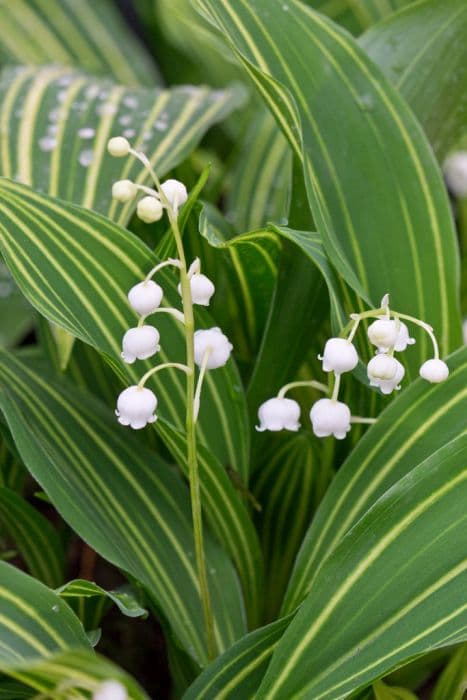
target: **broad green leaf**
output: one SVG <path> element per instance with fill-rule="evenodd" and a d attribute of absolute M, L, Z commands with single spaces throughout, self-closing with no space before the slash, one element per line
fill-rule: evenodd
<path fill-rule="evenodd" d="M 340 469 L 327 492 L 304 540 L 296 562 L 284 603 L 284 611 L 291 611 L 303 600 L 325 559 L 335 548 L 344 535 L 353 527 L 370 507 L 399 479 L 409 473 L 412 468 L 465 431 L 465 418 L 467 403 L 467 349 L 463 348 L 449 358 L 450 375 L 446 382 L 433 386 L 420 379 L 414 382 L 400 394 L 379 417 L 377 422 L 365 435 Z"/>
<path fill-rule="evenodd" d="M 466 131 L 467 104 L 465 88 L 467 84 L 467 47 L 464 39 L 467 28 L 467 4 L 462 0 L 425 0 L 393 15 L 369 30 L 359 39 L 359 43 L 401 93 L 415 113 L 439 159 L 443 159 Z"/>
<path fill-rule="evenodd" d="M 39 191 L 77 203 L 105 214 L 124 225 L 134 211 L 135 201 L 123 205 L 112 199 L 111 189 L 114 181 L 129 178 L 139 183 L 148 184 L 148 176 L 140 162 L 131 157 L 120 159 L 111 157 L 106 151 L 109 137 L 124 134 L 134 147 L 145 152 L 160 177 L 187 157 L 210 126 L 223 118 L 241 103 L 243 92 L 236 88 L 213 91 L 206 87 L 181 86 L 170 89 L 125 88 L 108 80 L 99 80 L 61 66 L 49 66 L 44 68 L 18 67 L 5 69 L 0 76 L 0 98 L 2 105 L 0 113 L 0 172 L 4 177 L 15 178 Z"/>
<path fill-rule="evenodd" d="M 286 220 L 288 211 L 292 170 L 292 161 L 290 148 L 285 138 L 268 111 L 262 108 L 251 122 L 247 132 L 241 142 L 229 174 L 231 180 L 226 201 L 226 216 L 238 232 L 250 231 L 264 226 L 271 221 L 280 224 Z"/>
<path fill-rule="evenodd" d="M 455 652 L 438 679 L 433 691 L 432 700 L 445 700 L 449 698 L 453 700 L 463 700 L 467 689 L 467 644 L 462 644 Z"/>
<path fill-rule="evenodd" d="M 187 488 L 177 474 L 156 455 L 144 448 L 136 434 L 124 430 L 116 423 L 113 414 L 92 397 L 42 371 L 40 375 L 15 358 L 2 352 L 0 363 L 0 403 L 24 462 L 45 491 L 66 522 L 103 557 L 139 580 L 167 619 L 176 636 L 191 655 L 202 665 L 206 659 L 202 614 L 195 565 L 190 507 Z M 245 631 L 242 603 L 237 579 L 232 566 L 220 547 L 206 537 L 208 569 L 216 623 L 216 638 L 220 649 L 226 648 Z"/>
<path fill-rule="evenodd" d="M 467 493 L 467 434 L 447 444 L 415 468 L 387 491 L 348 533 L 322 566 L 307 597 L 279 643 L 257 695 L 258 700 L 265 698 L 309 698 L 315 700 L 332 700 L 343 697 L 392 669 L 433 648 L 451 644 L 452 636 L 467 638 L 467 607 L 465 599 L 467 580 L 467 534 L 465 504 Z"/>
<path fill-rule="evenodd" d="M 110 221 L 86 209 L 59 202 L 38 194 L 23 186 L 3 180 L 0 185 L 0 245 L 9 266 L 26 296 L 44 316 L 104 353 L 125 383 L 136 381 L 154 364 L 145 360 L 136 366 L 123 363 L 120 358 L 120 342 L 125 331 L 136 324 L 136 315 L 129 307 L 126 295 L 129 288 L 143 278 L 158 260 L 139 239 Z M 210 448 L 200 450 L 201 485 L 207 516 L 238 567 L 245 590 L 248 610 L 253 616 L 257 610 L 261 572 L 259 547 L 254 529 L 245 507 L 222 466 L 227 464 L 239 473 L 246 483 L 248 472 L 248 436 L 244 396 L 239 377 L 232 361 L 227 366 L 208 373 L 203 388 L 203 397 L 198 425 L 199 443 Z M 150 381 L 160 400 L 160 417 L 154 427 L 172 451 L 180 467 L 186 470 L 186 449 L 184 435 L 185 391 L 182 373 L 169 370 L 159 373 Z M 182 326 L 167 314 L 159 314 L 156 319 L 161 335 L 162 350 L 157 354 L 160 361 L 185 361 L 185 341 Z M 165 304 L 172 307 L 181 305 L 174 277 L 162 271 L 158 278 L 166 293 Z M 196 313 L 197 327 L 215 325 L 206 312 Z"/>
<path fill-rule="evenodd" d="M 21 492 L 23 488 L 27 473 L 16 452 L 14 453 L 11 448 L 12 439 L 5 424 L 1 424 L 0 429 L 1 436 L 0 439 L 0 487 L 5 487 L 17 492 Z M 5 437 L 6 433 L 8 440 Z"/>
<path fill-rule="evenodd" d="M 19 495 L 7 488 L 0 488 L 0 530 L 7 534 L 11 540 L 26 564 L 29 571 L 34 577 L 51 587 L 55 587 L 62 584 L 63 580 L 65 559 L 62 542 L 58 533 L 49 520 Z"/>
<path fill-rule="evenodd" d="M 247 366 L 256 355 L 268 316 L 270 304 L 276 281 L 278 261 L 281 253 L 281 245 L 276 235 L 270 231 L 264 230 L 233 236 L 233 232 L 225 220 L 215 208 L 206 204 L 201 211 L 199 219 L 199 233 L 213 248 L 210 273 L 216 286 L 216 294 L 211 302 L 212 314 L 229 335 L 237 351 L 236 357 L 241 365 Z M 204 244 L 202 249 L 197 251 L 203 260 L 205 251 L 209 260 L 209 251 Z"/>
<path fill-rule="evenodd" d="M 115 604 L 123 615 L 133 618 L 138 617 L 147 617 L 148 613 L 139 603 L 129 586 L 113 591 L 108 591 L 94 583 L 83 579 L 76 579 L 63 585 L 56 591 L 68 604 L 74 611 L 81 621 L 86 630 L 95 630 L 99 627 L 103 615 L 111 603 Z"/>
<path fill-rule="evenodd" d="M 38 581 L 12 566 L 0 561 L 0 673 L 7 673 L 10 664 L 47 656 L 54 652 L 75 648 L 89 649 L 90 647 L 83 629 L 79 621 L 66 604 L 57 594 Z"/>
<path fill-rule="evenodd" d="M 37 660 L 28 661 L 27 663 L 16 660 L 10 663 L 5 669 L 6 675 L 21 681 L 21 690 L 28 688 L 46 696 L 55 691 L 60 690 L 60 697 L 65 697 L 63 693 L 67 693 L 67 697 L 88 700 L 90 690 L 96 690 L 103 681 L 114 680 L 124 685 L 127 691 L 129 700 L 148 700 L 148 697 L 136 681 L 121 669 L 106 659 L 87 650 L 74 648 L 72 650 L 51 654 Z M 9 700 L 16 700 L 22 697 L 31 697 L 31 694 L 9 696 Z M 39 696 L 33 693 L 34 699 Z M 2 698 L 1 689 L 0 685 L 0 698 Z"/>
<path fill-rule="evenodd" d="M 207 667 L 183 696 L 183 700 L 233 700 L 253 698 L 267 667 L 273 652 L 292 617 L 288 616 L 256 630 L 245 636 Z"/>
<path fill-rule="evenodd" d="M 455 237 L 448 199 L 434 156 L 418 124 L 406 104 L 380 71 L 347 34 L 328 20 L 296 0 L 258 0 L 253 7 L 245 0 L 195 0 L 195 5 L 223 34 L 276 118 L 297 155 L 302 158 L 312 213 L 327 253 L 342 276 L 362 297 L 376 305 L 385 292 L 390 292 L 394 307 L 405 306 L 410 313 L 431 323 L 440 337 L 443 355 L 460 343 L 460 320 L 457 301 L 458 265 Z M 414 367 L 426 355 L 427 341 L 421 337 L 411 361 Z"/>
<path fill-rule="evenodd" d="M 0 4 L 0 23 L 3 29 L 0 39 L 0 60 L 5 63 L 40 64 L 52 63 L 78 66 L 91 73 L 108 75 L 125 84 L 139 84 L 152 85 L 160 79 L 152 60 L 137 39 L 128 28 L 112 0 L 100 0 L 96 3 L 91 0 L 15 0 L 15 2 L 5 2 Z"/>

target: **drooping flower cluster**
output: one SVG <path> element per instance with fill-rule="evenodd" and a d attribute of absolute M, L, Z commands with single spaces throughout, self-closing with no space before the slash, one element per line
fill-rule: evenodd
<path fill-rule="evenodd" d="M 201 273 L 200 259 L 196 258 L 187 270 L 183 251 L 180 259 L 170 258 L 156 265 L 143 280 L 136 283 L 128 292 L 129 304 L 139 317 L 137 325 L 127 330 L 123 336 L 121 358 L 130 365 L 139 360 L 145 360 L 155 356 L 160 349 L 160 333 L 156 327 L 145 322 L 148 317 L 157 313 L 168 313 L 185 325 L 185 304 L 208 306 L 215 291 L 215 286 L 207 276 Z M 158 188 L 154 190 L 125 179 L 114 183 L 112 190 L 113 197 L 121 202 L 129 202 L 140 190 L 146 194 L 137 204 L 137 216 L 146 223 L 158 221 L 166 209 L 171 225 L 177 219 L 180 207 L 187 201 L 187 189 L 181 182 L 171 179 L 159 184 L 146 156 L 132 149 L 128 141 L 122 137 L 113 137 L 108 144 L 108 150 L 111 155 L 118 157 L 133 155 L 141 161 L 153 178 Z M 165 368 L 176 368 L 192 375 L 193 368 L 180 363 L 168 362 L 154 367 L 145 374 L 138 383 L 123 390 L 118 398 L 116 413 L 119 422 L 134 429 L 140 429 L 157 420 L 156 412 L 158 401 L 154 392 L 144 386 L 146 382 L 155 372 Z M 226 364 L 233 349 L 231 343 L 218 327 L 197 331 L 193 335 L 193 351 L 194 363 L 201 369 L 194 398 L 194 418 L 196 419 L 199 408 L 200 391 L 205 371 L 221 367 Z M 176 268 L 181 276 L 178 291 L 182 299 L 183 310 L 163 306 L 164 289 L 152 279 L 160 269 L 168 266 Z M 189 298 L 184 297 L 183 277 L 189 287 Z"/>
<path fill-rule="evenodd" d="M 434 357 L 423 363 L 419 371 L 420 377 L 432 383 L 443 382 L 449 375 L 448 365 L 439 358 L 438 345 L 431 326 L 418 319 L 390 310 L 388 294 L 384 296 L 380 308 L 358 314 L 352 314 L 350 326 L 344 330 L 341 337 L 331 338 L 326 342 L 322 356 L 318 356 L 322 363 L 323 372 L 332 373 L 334 377 L 332 387 L 321 384 L 313 380 L 293 382 L 283 387 L 275 398 L 269 399 L 260 406 L 258 413 L 260 424 L 257 428 L 259 432 L 286 430 L 297 431 L 300 427 L 300 407 L 298 402 L 284 397 L 287 391 L 295 387 L 306 385 L 331 394 L 330 398 L 324 398 L 315 402 L 311 408 L 309 416 L 314 434 L 319 437 L 333 436 L 339 439 L 345 438 L 353 423 L 372 423 L 375 419 L 352 416 L 349 407 L 344 403 L 337 400 L 342 373 L 353 371 L 357 366 L 360 358 L 352 341 L 362 320 L 366 318 L 374 318 L 367 331 L 368 340 L 376 349 L 376 353 L 367 364 L 367 375 L 370 386 L 378 388 L 382 393 L 387 395 L 398 389 L 405 373 L 404 365 L 393 355 L 404 351 L 416 341 L 410 337 L 408 328 L 401 318 L 413 322 L 427 332 L 433 343 Z"/>

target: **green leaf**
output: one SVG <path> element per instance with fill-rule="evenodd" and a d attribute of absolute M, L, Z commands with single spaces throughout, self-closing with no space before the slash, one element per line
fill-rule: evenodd
<path fill-rule="evenodd" d="M 467 495 L 467 434 L 443 447 L 391 487 L 357 523 L 323 564 L 307 597 L 278 645 L 256 698 L 306 698 L 333 700 L 361 687 L 390 670 L 431 649 L 452 643 L 452 638 L 467 638 L 467 606 L 465 600 L 465 589 L 467 582 L 467 536 L 465 502 Z"/>
<path fill-rule="evenodd" d="M 4 264 L 0 262 L 0 346 L 8 348 L 16 345 L 28 332 L 32 328 L 35 316 L 33 309 L 26 301 L 12 278 L 8 269 Z"/>
<path fill-rule="evenodd" d="M 375 694 L 375 700 L 418 700 L 417 696 L 409 690 L 402 688 L 390 686 L 387 685 L 381 681 L 377 681 L 373 686 L 374 696 Z"/>
<path fill-rule="evenodd" d="M 223 118 L 243 101 L 243 92 L 238 87 L 214 91 L 204 87 L 185 86 L 166 89 L 125 88 L 108 80 L 102 81 L 61 66 L 50 66 L 39 69 L 32 67 L 7 68 L 0 76 L 0 98 L 2 106 L 0 114 L 0 174 L 15 179 L 40 191 L 94 209 L 123 224 L 129 220 L 135 208 L 135 200 L 123 205 L 111 199 L 113 181 L 129 178 L 139 183 L 148 184 L 148 174 L 139 161 L 133 158 L 114 159 L 106 152 L 109 137 L 125 134 L 136 149 L 144 150 L 154 168 L 161 177 L 184 159 L 196 146 L 209 127 Z"/>
<path fill-rule="evenodd" d="M 123 363 L 120 358 L 121 339 L 125 331 L 136 324 L 136 315 L 129 307 L 126 295 L 128 289 L 147 274 L 157 259 L 139 239 L 110 221 L 88 210 L 42 196 L 21 185 L 2 180 L 0 184 L 0 247 L 23 292 L 43 315 L 102 352 L 123 380 L 135 382 L 153 364 L 147 361 L 138 363 L 138 368 Z M 203 388 L 203 398 L 198 425 L 199 443 L 209 448 L 200 450 L 201 488 L 207 516 L 238 567 L 246 595 L 247 607 L 251 615 L 257 615 L 261 573 L 261 557 L 255 531 L 245 507 L 221 465 L 229 464 L 247 482 L 248 468 L 248 435 L 245 402 L 239 376 L 232 361 L 225 366 L 207 375 Z M 154 426 L 174 455 L 180 467 L 186 470 L 186 448 L 184 434 L 185 393 L 182 373 L 169 370 L 156 374 L 150 382 L 160 399 L 160 418 Z M 181 325 L 166 313 L 156 317 L 163 348 L 158 354 L 160 361 L 185 361 L 185 340 Z M 165 304 L 175 307 L 181 303 L 173 276 L 162 271 L 158 278 L 166 293 Z M 215 325 L 207 313 L 202 310 L 196 314 L 197 327 Z"/>
<path fill-rule="evenodd" d="M 335 548 L 344 535 L 352 528 L 372 505 L 397 481 L 410 472 L 413 467 L 433 454 L 444 445 L 462 434 L 465 429 L 465 414 L 467 402 L 467 348 L 463 348 L 452 355 L 448 362 L 451 374 L 445 383 L 432 386 L 420 379 L 414 382 L 400 394 L 379 417 L 377 423 L 367 432 L 340 469 L 327 492 L 304 540 L 296 562 L 284 603 L 284 612 L 291 611 L 303 600 L 325 559 Z"/>
<path fill-rule="evenodd" d="M 455 652 L 438 679 L 434 688 L 432 696 L 432 700 L 444 700 L 447 698 L 454 700 L 463 700 L 467 687 L 467 644 L 462 644 Z"/>
<path fill-rule="evenodd" d="M 127 690 L 129 700 L 148 700 L 148 697 L 135 680 L 114 664 L 101 657 L 86 650 L 76 648 L 72 650 L 53 654 L 41 659 L 23 663 L 16 660 L 8 665 L 5 672 L 13 678 L 21 679 L 23 689 L 26 686 L 36 691 L 47 696 L 60 688 L 60 695 L 67 691 L 67 697 L 85 700 L 89 698 L 89 689 L 96 689 L 101 683 L 110 679 L 121 683 Z M 16 700 L 24 695 L 15 696 L 9 700 Z"/>
<path fill-rule="evenodd" d="M 14 543 L 14 545 L 25 562 L 30 573 L 36 578 L 52 588 L 62 584 L 65 560 L 62 542 L 57 531 L 44 516 L 20 496 L 8 488 L 0 488 L 0 523 L 3 527 L 4 531 Z"/>
<path fill-rule="evenodd" d="M 0 8 L 0 23 L 3 29 L 0 39 L 0 58 L 3 63 L 41 64 L 54 63 L 65 65 L 76 65 L 92 73 L 108 75 L 125 84 L 142 84 L 150 86 L 159 81 L 159 76 L 152 60 L 137 39 L 128 28 L 114 4 L 109 0 L 101 0 L 97 3 L 87 0 L 17 0 L 13 3 L 1 3 Z"/>
<path fill-rule="evenodd" d="M 405 306 L 410 313 L 431 323 L 440 337 L 443 355 L 460 343 L 460 319 L 457 300 L 458 264 L 454 230 L 447 196 L 434 156 L 418 124 L 402 98 L 347 33 L 296 0 L 258 0 L 253 7 L 245 0 L 196 0 L 195 5 L 221 31 L 276 118 L 297 155 L 302 158 L 312 213 L 327 253 L 344 279 L 365 299 L 376 305 L 385 292 L 390 292 L 394 307 Z M 412 357 L 413 367 L 426 355 L 427 339 L 421 339 Z"/>
<path fill-rule="evenodd" d="M 7 673 L 10 665 L 22 660 L 32 660 L 50 655 L 53 652 L 74 648 L 90 649 L 89 644 L 81 624 L 66 604 L 58 595 L 41 583 L 12 566 L 0 561 L 0 672 Z"/>
<path fill-rule="evenodd" d="M 465 132 L 467 105 L 466 91 L 467 79 L 467 47 L 464 39 L 467 29 L 467 7 L 463 0 L 447 0 L 441 3 L 436 0 L 426 0 L 393 15 L 369 30 L 359 39 L 359 43 L 405 98 L 423 127 L 432 146 L 439 159 L 443 159 Z"/>
<path fill-rule="evenodd" d="M 126 586 L 114 591 L 108 591 L 94 583 L 83 579 L 76 579 L 63 585 L 56 591 L 70 606 L 78 616 L 86 630 L 94 630 L 98 628 L 103 614 L 110 603 L 114 603 L 123 615 L 133 618 L 138 617 L 147 617 L 148 613 L 139 603 L 130 587 Z"/>
<path fill-rule="evenodd" d="M 24 462 L 45 491 L 66 522 L 103 557 L 139 580 L 168 620 L 173 631 L 188 652 L 202 665 L 206 659 L 202 614 L 196 574 L 190 507 L 187 488 L 177 474 L 156 455 L 144 448 L 137 436 L 119 426 L 111 412 L 90 396 L 44 372 L 39 375 L 15 358 L 4 353 L 0 354 L 0 403 Z M 216 625 L 216 636 L 220 649 L 226 648 L 245 631 L 242 603 L 237 579 L 232 566 L 220 547 L 206 537 L 208 568 Z"/>
<path fill-rule="evenodd" d="M 183 700 L 237 700 L 241 698 L 253 698 L 267 667 L 273 652 L 278 643 L 292 616 L 288 616 L 256 630 L 245 636 L 207 667 L 183 696 Z"/>

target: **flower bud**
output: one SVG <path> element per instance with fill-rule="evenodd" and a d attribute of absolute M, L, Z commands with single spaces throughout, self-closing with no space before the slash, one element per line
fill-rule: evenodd
<path fill-rule="evenodd" d="M 193 303 L 198 305 L 209 306 L 210 300 L 215 291 L 215 286 L 208 277 L 200 273 L 191 275 L 190 281 L 190 285 L 192 300 Z M 178 291 L 181 296 L 182 292 L 181 284 L 178 284 Z"/>
<path fill-rule="evenodd" d="M 128 700 L 128 694 L 127 690 L 120 682 L 113 680 L 109 680 L 100 684 L 97 690 L 93 693 L 92 700 Z"/>
<path fill-rule="evenodd" d="M 158 403 L 155 395 L 151 390 L 133 385 L 121 392 L 118 398 L 116 414 L 119 422 L 123 425 L 132 427 L 134 429 L 140 429 L 146 426 L 146 424 L 155 422 L 157 418 L 155 411 Z"/>
<path fill-rule="evenodd" d="M 156 197 L 150 196 L 146 196 L 139 201 L 137 207 L 137 216 L 144 222 L 149 224 L 160 220 L 163 214 L 163 207 L 160 201 Z"/>
<path fill-rule="evenodd" d="M 130 150 L 130 144 L 126 138 L 120 136 L 118 137 L 114 137 L 109 140 L 107 146 L 108 151 L 112 156 L 117 157 L 123 157 L 128 155 Z"/>
<path fill-rule="evenodd" d="M 299 421 L 300 415 L 300 406 L 296 401 L 286 398 L 272 398 L 263 403 L 259 408 L 258 413 L 258 417 L 261 425 L 255 427 L 259 433 L 267 430 L 276 432 L 282 430 L 298 431 L 300 427 Z"/>
<path fill-rule="evenodd" d="M 160 306 L 163 295 L 163 289 L 152 280 L 147 280 L 134 285 L 130 290 L 128 294 L 128 299 L 131 306 L 137 313 L 143 316 L 146 316 L 154 312 Z"/>
<path fill-rule="evenodd" d="M 170 179 L 161 184 L 161 189 L 172 207 L 176 212 L 187 200 L 188 196 L 186 188 L 184 184 L 174 179 Z"/>
<path fill-rule="evenodd" d="M 156 328 L 148 325 L 129 329 L 123 337 L 122 346 L 123 351 L 121 355 L 126 363 L 131 364 L 137 359 L 142 360 L 146 359 L 154 355 L 160 348 L 159 344 L 160 335 Z"/>
<path fill-rule="evenodd" d="M 136 196 L 137 190 L 135 183 L 130 180 L 126 179 L 124 180 L 116 181 L 112 187 L 112 197 L 118 201 L 123 203 L 127 202 L 131 200 Z"/>
<path fill-rule="evenodd" d="M 368 328 L 368 337 L 371 343 L 378 347 L 380 352 L 386 352 L 395 345 L 398 335 L 398 330 L 396 322 L 393 320 L 380 319 L 373 322 Z"/>
<path fill-rule="evenodd" d="M 404 351 L 408 345 L 412 345 L 416 343 L 415 339 L 410 337 L 408 327 L 403 322 L 399 322 L 399 328 L 396 340 L 394 345 L 394 349 L 399 352 Z"/>
<path fill-rule="evenodd" d="M 311 419 L 314 434 L 318 437 L 324 437 L 332 435 L 338 439 L 344 439 L 347 433 L 350 429 L 350 422 L 351 416 L 349 408 L 345 403 L 325 398 L 319 400 L 313 404 L 310 413 L 310 421 Z"/>
<path fill-rule="evenodd" d="M 444 175 L 446 183 L 450 191 L 457 197 L 467 197 L 467 151 L 459 151 L 451 154 L 445 161 L 443 167 Z"/>
<path fill-rule="evenodd" d="M 343 338 L 329 338 L 325 345 L 323 356 L 318 358 L 323 360 L 323 371 L 328 372 L 333 371 L 337 374 L 353 370 L 358 365 L 358 355 L 354 345 Z"/>
<path fill-rule="evenodd" d="M 219 328 L 215 327 L 207 330 L 199 330 L 194 333 L 194 355 L 195 363 L 201 368 L 204 356 L 209 350 L 209 356 L 206 363 L 206 369 L 214 369 L 225 365 L 229 358 L 233 347 L 226 336 L 222 332 Z"/>
<path fill-rule="evenodd" d="M 370 382 L 370 386 L 379 387 L 383 394 L 390 394 L 394 389 L 398 390 L 400 388 L 399 383 L 402 379 L 405 373 L 403 365 L 396 359 L 385 354 L 379 354 L 370 360 L 367 367 L 367 372 Z"/>
<path fill-rule="evenodd" d="M 422 364 L 419 371 L 420 376 L 431 383 L 439 383 L 445 381 L 449 375 L 449 369 L 446 363 L 439 359 L 430 359 Z"/>

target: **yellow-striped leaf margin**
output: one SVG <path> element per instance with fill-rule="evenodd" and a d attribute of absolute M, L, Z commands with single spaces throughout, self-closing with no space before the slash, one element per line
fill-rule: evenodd
<path fill-rule="evenodd" d="M 190 507 L 187 487 L 178 475 L 156 455 L 144 448 L 136 435 L 120 429 L 111 410 L 104 407 L 92 397 L 42 371 L 38 374 L 12 356 L 2 352 L 0 359 L 0 404 L 23 460 L 62 516 L 81 537 L 106 559 L 130 574 L 143 584 L 168 621 L 175 636 L 192 657 L 202 665 L 207 661 L 200 600 L 196 573 Z M 207 542 L 208 569 L 216 624 L 216 636 L 220 649 L 226 648 L 245 632 L 243 606 L 239 585 L 232 565 L 223 550 L 208 537 Z"/>
<path fill-rule="evenodd" d="M 4 669 L 6 675 L 21 682 L 21 689 L 32 689 L 34 699 L 40 694 L 46 696 L 60 688 L 61 692 L 60 696 L 65 698 L 64 691 L 68 690 L 67 697 L 86 700 L 90 697 L 89 688 L 97 689 L 98 685 L 107 680 L 114 680 L 119 682 L 127 688 L 128 700 L 149 700 L 147 695 L 137 682 L 120 668 L 106 659 L 87 650 L 75 648 L 69 651 L 58 652 L 43 658 L 25 663 L 17 660 L 8 664 Z M 7 700 L 16 700 L 24 695 L 10 695 Z M 32 697 L 30 692 L 23 697 Z"/>
<path fill-rule="evenodd" d="M 76 579 L 61 586 L 56 591 L 69 605 L 81 621 L 85 629 L 91 631 L 95 630 L 99 627 L 103 615 L 113 602 L 123 615 L 133 618 L 140 617 L 147 617 L 148 611 L 142 608 L 128 585 L 117 590 L 108 591 L 90 581 L 81 579 Z"/>
<path fill-rule="evenodd" d="M 153 363 L 146 361 L 129 366 L 120 359 L 121 338 L 128 328 L 136 325 L 137 315 L 128 307 L 127 290 L 146 275 L 157 259 L 139 239 L 102 216 L 88 210 L 48 198 L 18 184 L 0 180 L 0 248 L 10 269 L 27 298 L 44 316 L 104 353 L 125 383 L 134 383 Z M 198 429 L 199 444 L 209 446 L 201 452 L 201 472 L 203 496 L 207 516 L 215 526 L 214 532 L 221 538 L 237 565 L 245 590 L 255 592 L 246 596 L 247 609 L 253 616 L 258 607 L 261 573 L 259 544 L 246 508 L 223 468 L 225 464 L 240 473 L 245 483 L 248 479 L 249 435 L 243 389 L 234 364 L 231 360 L 227 365 L 207 374 L 204 386 Z M 186 469 L 186 452 L 184 440 L 184 378 L 181 372 L 169 370 L 157 374 L 151 383 L 159 398 L 159 419 L 154 426 L 173 453 L 180 466 Z M 158 355 L 158 361 L 185 361 L 185 342 L 182 325 L 167 314 L 158 314 L 153 321 L 160 331 L 162 348 Z M 169 274 L 161 274 L 158 278 L 166 293 L 164 304 L 180 307 L 180 298 L 176 290 L 175 278 Z M 216 325 L 205 310 L 196 313 L 196 327 L 210 327 Z"/>
<path fill-rule="evenodd" d="M 436 0 L 426 0 L 395 14 L 368 30 L 359 40 L 360 45 L 383 71 L 407 101 L 423 127 L 440 161 L 465 133 L 465 124 L 467 72 L 467 47 L 464 38 L 467 31 L 467 4 L 462 0 L 446 0 L 441 3 Z"/>
<path fill-rule="evenodd" d="M 100 212 L 125 225 L 134 210 L 135 202 L 121 204 L 112 199 L 111 190 L 113 181 L 129 178 L 137 182 L 148 184 L 148 176 L 140 163 L 133 158 L 114 159 L 107 152 L 108 138 L 124 134 L 134 147 L 145 152 L 160 177 L 185 159 L 211 125 L 222 119 L 241 103 L 243 92 L 239 87 L 213 91 L 206 87 L 183 86 L 167 89 L 127 88 L 107 80 L 100 80 L 62 66 L 49 66 L 41 68 L 19 66 L 5 69 L 0 76 L 0 173 L 56 197 L 77 203 Z"/>
<path fill-rule="evenodd" d="M 53 589 L 63 583 L 64 569 L 64 550 L 59 534 L 47 518 L 20 496 L 10 489 L 0 487 L 0 530 L 12 540 L 16 549 L 26 564 L 29 572 L 36 578 Z"/>
<path fill-rule="evenodd" d="M 160 82 L 157 69 L 142 45 L 128 28 L 112 0 L 100 0 L 96 2 L 89 0 L 15 0 L 15 2 L 1 2 L 0 7 L 0 25 L 2 29 L 0 40 L 0 58 L 2 63 L 13 63 L 39 65 L 50 63 L 77 66 L 91 73 L 110 76 L 123 84 L 136 85 L 141 84 L 150 86 Z"/>
<path fill-rule="evenodd" d="M 91 649 L 81 623 L 68 606 L 57 594 L 38 581 L 13 566 L 0 561 L 0 673 L 6 673 L 9 664 L 23 660 L 43 657 L 55 652 L 75 648 Z"/>
<path fill-rule="evenodd" d="M 245 636 L 205 669 L 183 696 L 183 700 L 236 700 L 253 698 L 267 667 L 274 650 L 287 627 L 290 623 L 292 616 L 280 619 Z"/>
<path fill-rule="evenodd" d="M 406 306 L 415 316 L 430 321 L 440 337 L 443 354 L 460 344 L 460 317 L 458 309 L 458 262 L 454 230 L 447 196 L 434 156 L 418 124 L 402 98 L 348 34 L 327 19 L 296 0 L 258 0 L 253 7 L 247 0 L 195 0 L 195 6 L 222 32 L 276 118 L 297 155 L 302 158 L 313 216 L 329 257 L 347 282 L 364 298 L 376 305 L 384 293 L 390 292 L 394 307 Z M 421 337 L 412 356 L 415 365 L 426 352 L 427 341 Z"/>
<path fill-rule="evenodd" d="M 467 408 L 467 349 L 463 348 L 449 358 L 450 376 L 446 382 L 436 385 L 431 385 L 420 379 L 402 391 L 400 396 L 382 413 L 377 422 L 365 435 L 340 469 L 327 492 L 304 540 L 290 582 L 283 608 L 284 612 L 292 610 L 303 600 L 324 560 L 336 546 L 343 536 L 384 493 L 399 479 L 408 473 L 417 464 L 466 430 L 465 419 Z"/>
<path fill-rule="evenodd" d="M 467 435 L 465 434 L 443 446 L 390 488 L 348 533 L 322 566 L 308 595 L 277 647 L 256 698 L 332 700 L 343 697 L 409 660 L 430 650 L 467 637 L 467 604 L 465 596 L 467 581 L 467 514 L 464 507 L 467 494 Z"/>

